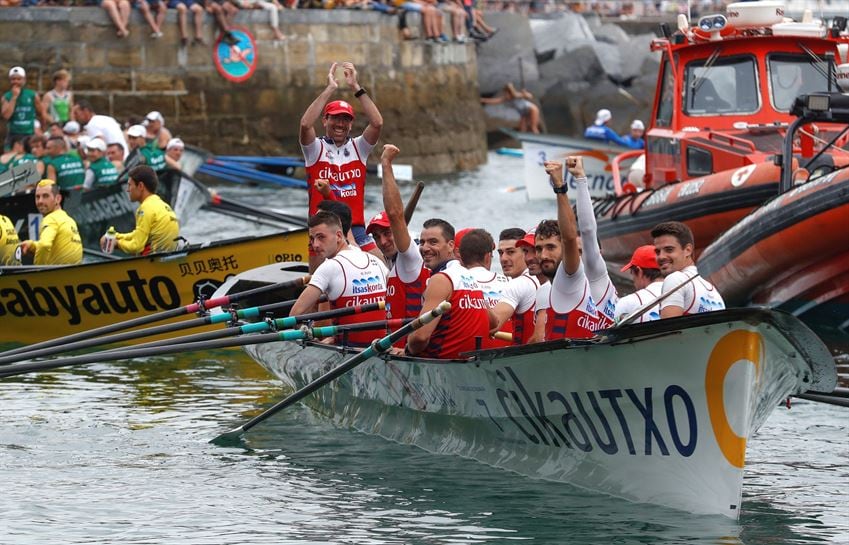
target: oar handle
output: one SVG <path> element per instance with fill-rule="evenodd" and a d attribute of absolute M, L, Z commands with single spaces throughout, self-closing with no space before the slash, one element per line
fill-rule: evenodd
<path fill-rule="evenodd" d="M 498 331 L 492 335 L 492 339 L 503 340 L 501 341 L 512 342 L 513 340 L 513 334 L 509 332 Z"/>
<path fill-rule="evenodd" d="M 271 416 L 297 402 L 326 384 L 351 370 L 363 362 L 376 355 L 387 351 L 396 342 L 413 331 L 422 327 L 451 309 L 451 304 L 444 300 L 438 306 L 383 338 L 375 341 L 367 348 L 287 397 L 239 427 L 220 435 L 211 441 L 212 443 L 226 444 L 240 438 L 242 434 Z"/>
<path fill-rule="evenodd" d="M 404 212 L 404 216 L 405 222 L 408 226 L 410 222 L 418 202 L 424 188 L 424 183 L 420 181 L 417 182 L 413 192 L 405 207 Z"/>

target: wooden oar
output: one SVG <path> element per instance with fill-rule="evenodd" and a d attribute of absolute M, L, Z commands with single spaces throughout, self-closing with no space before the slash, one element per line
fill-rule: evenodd
<path fill-rule="evenodd" d="M 313 381 L 242 425 L 215 438 L 211 442 L 219 444 L 229 444 L 239 441 L 244 433 L 264 420 L 297 402 L 318 389 L 353 369 L 361 363 L 376 355 L 386 352 L 391 348 L 393 344 L 413 331 L 418 329 L 450 310 L 451 305 L 446 300 L 433 309 L 381 339 L 375 341 L 366 349 L 350 358 L 332 370 Z"/>
<path fill-rule="evenodd" d="M 243 334 L 263 333 L 273 329 L 279 331 L 293 328 L 300 323 L 321 320 L 384 309 L 385 303 L 381 302 L 317 312 L 280 318 L 269 321 L 260 321 L 220 330 L 195 334 L 176 338 L 159 340 L 137 345 L 133 348 L 148 348 L 173 344 L 180 344 L 204 341 L 236 336 Z M 118 348 L 109 351 L 122 350 Z"/>
<path fill-rule="evenodd" d="M 50 370 L 64 367 L 109 361 L 116 361 L 142 357 L 157 356 L 201 350 L 211 350 L 280 341 L 291 341 L 336 335 L 346 331 L 359 331 L 369 329 L 384 329 L 404 321 L 402 318 L 395 320 L 384 320 L 340 326 L 327 326 L 283 331 L 254 335 L 243 335 L 234 339 L 229 338 L 206 341 L 174 344 L 163 346 L 140 348 L 128 348 L 44 361 L 24 363 L 0 367 L 0 378 L 4 378 L 34 372 Z"/>
<path fill-rule="evenodd" d="M 4 357 L 68 343 L 88 339 L 102 335 L 189 314 L 220 306 L 226 306 L 234 302 L 262 293 L 279 289 L 306 285 L 310 279 L 310 275 L 288 281 L 264 286 L 234 294 L 196 302 L 192 304 L 129 320 L 73 334 L 0 353 L 0 356 Z"/>
<path fill-rule="evenodd" d="M 409 199 L 405 207 L 404 212 L 405 222 L 408 226 L 410 222 L 418 202 L 424 188 L 424 183 L 420 181 L 417 182 L 412 194 Z"/>
<path fill-rule="evenodd" d="M 50 347 L 0 357 L 0 365 L 8 364 L 31 359 L 64 353 L 146 337 L 188 329 L 229 322 L 233 320 L 255 320 L 261 318 L 265 313 L 288 309 L 295 304 L 296 299 L 277 303 L 238 310 L 234 313 L 224 312 L 168 324 L 88 339 Z M 156 343 L 148 343 L 134 346 L 137 348 L 145 346 L 156 346 L 174 342 L 174 338 Z M 322 295 L 320 301 L 326 300 L 326 296 Z"/>

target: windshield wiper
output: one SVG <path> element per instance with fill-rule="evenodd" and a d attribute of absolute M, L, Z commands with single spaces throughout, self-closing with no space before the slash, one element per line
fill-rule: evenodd
<path fill-rule="evenodd" d="M 708 73 L 719 56 L 720 48 L 716 48 L 710 55 L 705 62 L 702 74 L 695 79 L 691 85 L 692 91 L 694 95 L 696 94 L 707 78 Z"/>

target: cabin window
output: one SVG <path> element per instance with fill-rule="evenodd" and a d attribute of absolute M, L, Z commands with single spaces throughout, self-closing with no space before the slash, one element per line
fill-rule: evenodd
<path fill-rule="evenodd" d="M 759 109 L 760 104 L 757 81 L 755 59 L 749 56 L 725 57 L 711 57 L 688 63 L 685 70 L 685 113 L 690 116 L 753 113 Z"/>
<path fill-rule="evenodd" d="M 796 97 L 800 95 L 818 92 L 827 92 L 828 88 L 827 71 L 827 64 L 814 62 L 812 58 L 806 55 L 773 54 L 768 57 L 768 62 L 770 93 L 773 106 L 777 111 L 789 111 Z"/>
<path fill-rule="evenodd" d="M 660 127 L 671 127 L 672 120 L 674 89 L 674 76 L 672 73 L 671 62 L 665 61 L 662 70 L 663 75 L 662 80 L 663 84 L 660 90 L 657 114 L 655 121 L 655 126 Z"/>
<path fill-rule="evenodd" d="M 692 177 L 705 176 L 713 173 L 712 154 L 707 150 L 700 148 L 691 146 L 687 148 L 687 174 Z"/>

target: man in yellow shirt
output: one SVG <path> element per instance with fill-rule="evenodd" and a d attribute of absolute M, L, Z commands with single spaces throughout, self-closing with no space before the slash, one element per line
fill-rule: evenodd
<path fill-rule="evenodd" d="M 141 203 L 136 212 L 136 227 L 131 233 L 116 233 L 116 247 L 125 253 L 135 255 L 139 254 L 146 255 L 152 252 L 164 252 L 176 250 L 178 246 L 179 232 L 179 222 L 171 207 L 156 194 L 158 179 L 153 169 L 146 165 L 140 165 L 130 170 L 127 189 L 131 201 Z M 105 236 L 101 238 L 101 247 L 104 248 Z"/>
<path fill-rule="evenodd" d="M 0 266 L 11 266 L 20 265 L 19 259 L 16 255 L 16 250 L 20 243 L 18 235 L 14 225 L 7 216 L 0 215 Z"/>
<path fill-rule="evenodd" d="M 83 248 L 76 222 L 61 207 L 62 196 L 59 187 L 54 180 L 44 179 L 37 184 L 35 196 L 37 210 L 44 216 L 40 229 L 38 241 L 26 240 L 21 243 L 22 252 L 27 254 L 34 253 L 34 264 L 43 265 L 78 264 L 82 262 Z"/>

